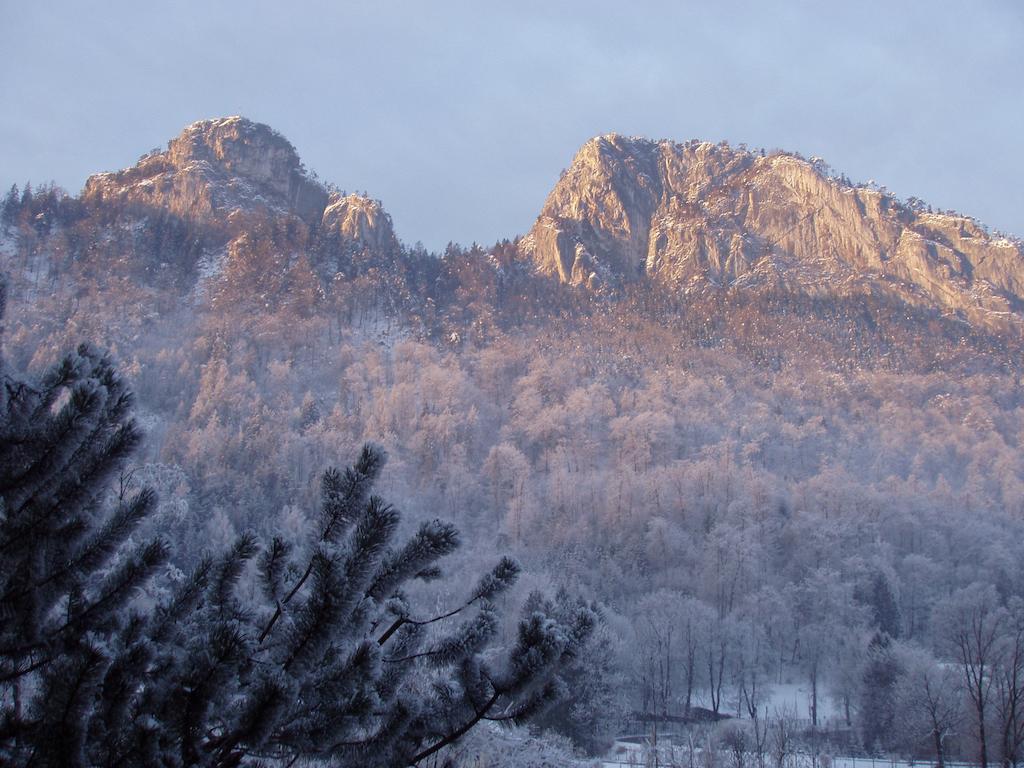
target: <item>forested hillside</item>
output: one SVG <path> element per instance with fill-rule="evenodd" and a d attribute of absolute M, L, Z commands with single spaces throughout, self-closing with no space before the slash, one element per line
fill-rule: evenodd
<path fill-rule="evenodd" d="M 551 722 L 589 748 L 600 749 L 632 712 L 687 713 L 694 707 L 751 719 L 778 709 L 772 686 L 803 685 L 802 717 L 853 731 L 859 749 L 887 746 L 922 755 L 934 752 L 933 732 L 916 721 L 877 718 L 870 675 L 892 655 L 900 670 L 880 696 L 903 696 L 946 663 L 970 666 L 957 637 L 974 612 L 1023 649 L 1020 600 L 1024 599 L 1024 394 L 1020 382 L 1022 342 L 1014 321 L 988 325 L 871 286 L 827 293 L 784 282 L 751 290 L 707 284 L 685 291 L 647 280 L 603 287 L 553 279 L 529 261 L 519 240 L 433 253 L 397 242 L 380 202 L 321 186 L 301 168 L 288 142 L 258 125 L 194 125 L 165 152 L 147 155 L 135 169 L 97 178 L 76 198 L 50 186 L 14 188 L 3 203 L 0 255 L 10 282 L 4 353 L 13 366 L 38 371 L 84 338 L 111 349 L 134 390 L 147 439 L 130 478 L 160 491 L 159 512 L 147 525 L 184 543 L 171 560 L 183 572 L 210 546 L 227 546 L 244 530 L 297 533 L 310 525 L 324 467 L 349 460 L 353 447 L 374 440 L 391 456 L 379 483 L 384 495 L 415 519 L 438 516 L 455 522 L 468 538 L 459 565 L 476 573 L 499 552 L 512 551 L 528 566 L 517 598 L 536 586 L 567 590 L 599 603 L 603 620 L 587 663 L 599 685 Z M 1004 758 L 1020 748 L 1024 713 L 1001 706 L 1024 692 L 1017 678 L 981 714 L 1001 735 L 991 748 Z M 971 755 L 978 728 L 965 724 L 946 748 Z"/>

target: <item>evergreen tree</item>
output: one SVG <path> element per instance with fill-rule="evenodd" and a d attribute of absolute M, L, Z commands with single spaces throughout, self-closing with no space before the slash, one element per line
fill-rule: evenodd
<path fill-rule="evenodd" d="M 580 649 L 575 664 L 563 674 L 573 693 L 572 697 L 555 704 L 536 721 L 540 727 L 550 729 L 571 739 L 574 745 L 589 755 L 599 755 L 607 751 L 612 745 L 608 735 L 613 732 L 613 721 L 620 712 L 614 699 L 614 692 L 621 684 L 621 675 L 615 664 L 615 651 L 605 618 L 598 604 L 587 605 L 561 589 L 552 602 L 535 591 L 527 600 L 527 610 L 536 610 L 569 622 L 574 614 L 582 608 L 590 608 L 598 618 L 597 626 L 589 639 Z"/>
<path fill-rule="evenodd" d="M 854 598 L 869 610 L 870 627 L 894 639 L 899 639 L 902 629 L 902 617 L 896 591 L 890 578 L 886 572 L 880 568 L 872 571 L 869 578 L 857 584 L 854 591 Z"/>
<path fill-rule="evenodd" d="M 20 209 L 20 195 L 16 184 L 13 184 L 0 205 L 0 223 L 6 226 L 13 224 L 16 220 Z"/>
<path fill-rule="evenodd" d="M 863 744 L 871 752 L 891 746 L 896 712 L 897 684 L 904 673 L 903 667 L 895 653 L 891 639 L 884 632 L 876 632 L 869 644 L 862 680 L 862 689 L 860 707 L 860 721 Z"/>
<path fill-rule="evenodd" d="M 884 572 L 880 570 L 875 573 L 872 583 L 868 602 L 872 609 L 874 626 L 880 631 L 895 639 L 900 638 L 902 619 L 898 602 L 891 582 Z"/>
<path fill-rule="evenodd" d="M 136 598 L 167 558 L 170 546 L 162 540 L 132 543 L 131 535 L 156 502 L 152 491 L 111 493 L 112 482 L 141 437 L 131 415 L 131 395 L 108 357 L 85 345 L 37 379 L 2 370 L 0 405 L 0 762 L 15 765 L 233 766 L 304 758 L 358 766 L 414 765 L 452 744 L 481 721 L 525 723 L 567 692 L 561 673 L 590 635 L 596 617 L 585 605 L 553 613 L 537 604 L 520 620 L 515 644 L 501 655 L 489 648 L 500 623 L 494 599 L 517 580 L 519 565 L 503 557 L 454 608 L 437 616 L 419 615 L 401 588 L 411 580 L 438 578 L 438 561 L 460 544 L 455 527 L 437 520 L 425 522 L 407 542 L 392 547 L 400 514 L 370 491 L 387 458 L 381 449 L 367 445 L 348 471 L 330 470 L 323 475 L 320 517 L 306 542 L 276 538 L 262 546 L 251 533 L 242 535 L 227 552 L 205 559 L 155 607 Z M 251 575 L 258 589 L 240 588 Z"/>
<path fill-rule="evenodd" d="M 30 207 L 33 202 L 33 191 L 31 182 L 26 182 L 22 190 L 20 201 L 20 207 L 24 209 Z"/>
<path fill-rule="evenodd" d="M 4 687 L 0 717 L 0 754 L 13 762 L 77 764 L 83 760 L 87 717 L 110 653 L 109 640 L 130 629 L 133 620 L 123 608 L 168 557 L 167 544 L 158 540 L 132 545 L 125 543 L 136 524 L 154 507 L 155 496 L 149 491 L 118 499 L 109 514 L 103 502 L 112 479 L 140 439 L 140 432 L 130 416 L 131 396 L 108 357 L 85 344 L 36 380 L 9 373 L 0 356 L 0 649 L 0 682 Z M 6 293 L 0 284 L 0 320 Z"/>

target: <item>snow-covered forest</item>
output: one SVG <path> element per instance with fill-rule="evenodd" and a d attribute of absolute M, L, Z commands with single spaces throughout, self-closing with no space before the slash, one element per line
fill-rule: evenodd
<path fill-rule="evenodd" d="M 500 641 L 510 643 L 523 601 L 563 618 L 587 604 L 596 627 L 564 676 L 569 698 L 532 722 L 533 734 L 507 750 L 494 733 L 494 765 L 525 764 L 526 742 L 557 754 L 602 755 L 617 736 L 650 730 L 651 717 L 733 719 L 745 724 L 714 736 L 721 754 L 784 767 L 767 742 L 791 727 L 795 743 L 812 731 L 821 753 L 1017 763 L 1024 738 L 1024 414 L 1019 342 L 869 296 L 707 295 L 681 300 L 648 289 L 599 296 L 548 282 L 517 261 L 511 243 L 428 254 L 421 248 L 349 252 L 326 268 L 322 243 L 288 221 L 251 215 L 242 234 L 217 251 L 186 221 L 84 202 L 47 188 L 11 193 L 3 211 L 2 266 L 9 279 L 4 356 L 11 369 L 38 374 L 84 339 L 111 350 L 136 398 L 136 412 L 146 437 L 121 482 L 158 491 L 157 509 L 133 536 L 163 535 L 173 543 L 165 569 L 180 580 L 209 552 L 230 549 L 246 530 L 261 538 L 302 535 L 316 522 L 324 469 L 352 462 L 362 443 L 380 444 L 390 457 L 376 486 L 403 514 L 403 536 L 437 516 L 458 526 L 464 540 L 440 584 L 410 586 L 410 597 L 438 610 L 464 600 L 468 584 L 508 552 L 524 571 L 501 597 Z"/>

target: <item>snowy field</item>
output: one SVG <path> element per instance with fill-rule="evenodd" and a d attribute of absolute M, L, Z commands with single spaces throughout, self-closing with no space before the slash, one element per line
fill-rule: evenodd
<path fill-rule="evenodd" d="M 820 755 L 815 759 L 812 755 L 794 755 L 789 763 L 790 768 L 926 768 L 933 764 L 927 761 L 914 762 L 873 758 Z M 656 765 L 651 747 L 630 742 L 618 741 L 601 762 L 602 768 L 643 768 Z M 657 765 L 663 768 L 691 768 L 691 757 L 688 748 L 676 746 L 659 746 Z M 945 768 L 977 768 L 976 764 L 946 761 Z M 702 750 L 695 750 L 693 756 L 693 768 L 703 768 Z M 757 765 L 754 754 L 749 754 L 747 765 L 753 767 Z M 725 765 L 732 765 L 732 758 L 726 758 Z"/>
<path fill-rule="evenodd" d="M 928 761 L 916 761 L 888 760 L 879 758 L 834 756 L 824 754 L 816 756 L 804 754 L 796 754 L 787 761 L 790 768 L 927 768 L 934 764 Z M 602 768 L 643 768 L 656 765 L 653 750 L 647 745 L 638 744 L 631 741 L 618 741 L 600 763 Z M 663 768 L 691 768 L 691 754 L 686 746 L 659 745 L 657 765 Z M 693 768 L 704 768 L 703 749 L 693 751 L 692 760 Z M 977 768 L 977 764 L 972 763 L 947 761 L 944 768 Z M 751 753 L 747 758 L 747 767 L 756 768 L 757 764 L 755 755 Z M 725 765 L 733 765 L 731 756 L 722 755 Z"/>
<path fill-rule="evenodd" d="M 789 712 L 799 719 L 811 719 L 811 696 L 810 687 L 803 683 L 793 682 L 771 685 L 764 706 L 764 710 L 769 717 L 778 712 Z M 841 712 L 830 692 L 823 685 L 818 691 L 818 721 L 823 723 L 831 719 L 842 717 Z"/>

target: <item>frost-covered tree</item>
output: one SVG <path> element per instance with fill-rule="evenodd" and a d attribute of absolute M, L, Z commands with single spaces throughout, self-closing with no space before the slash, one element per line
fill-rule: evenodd
<path fill-rule="evenodd" d="M 902 664 L 906 672 L 898 681 L 896 689 L 896 723 L 904 744 L 912 750 L 922 743 L 932 747 L 937 768 L 945 768 L 947 740 L 956 733 L 964 717 L 964 693 L 958 670 L 953 665 L 939 663 L 928 650 L 912 647 L 901 649 Z"/>
<path fill-rule="evenodd" d="M 1006 613 L 1000 605 L 995 588 L 981 584 L 973 584 L 956 592 L 936 608 L 932 623 L 941 628 L 941 638 L 961 669 L 968 700 L 973 713 L 979 760 L 981 768 L 987 768 L 989 761 L 989 746 L 986 726 L 991 718 L 995 677 Z"/>
<path fill-rule="evenodd" d="M 523 723 L 567 692 L 560 673 L 591 633 L 595 614 L 584 606 L 552 616 L 539 604 L 520 621 L 515 641 L 503 654 L 489 648 L 500 624 L 494 598 L 516 581 L 520 566 L 505 557 L 470 589 L 461 602 L 439 615 L 420 614 L 402 590 L 409 581 L 439 577 L 438 561 L 459 546 L 457 529 L 437 520 L 425 522 L 405 543 L 395 544 L 399 513 L 370 491 L 386 459 L 384 451 L 368 444 L 348 471 L 329 470 L 322 478 L 320 517 L 305 542 L 278 537 L 265 544 L 245 533 L 222 555 L 207 557 L 153 606 L 137 597 L 168 557 L 169 545 L 162 540 L 134 543 L 131 536 L 156 501 L 152 491 L 110 493 L 118 472 L 140 438 L 131 414 L 131 395 L 108 357 L 84 345 L 36 379 L 3 369 L 0 403 L 0 762 L 15 765 L 237 766 L 267 760 L 323 759 L 342 765 L 377 766 L 414 765 L 446 748 L 482 721 Z"/>
<path fill-rule="evenodd" d="M 20 206 L 20 198 L 16 183 L 12 185 L 0 204 L 0 223 L 6 226 L 15 222 Z"/>
<path fill-rule="evenodd" d="M 565 623 L 571 623 L 574 615 L 582 609 L 593 611 L 598 620 L 595 630 L 586 643 L 582 645 L 571 668 L 563 675 L 572 692 L 572 697 L 553 706 L 536 721 L 539 726 L 566 736 L 580 749 L 590 755 L 604 754 L 612 744 L 609 737 L 614 731 L 617 717 L 623 714 L 615 699 L 615 690 L 623 685 L 622 675 L 616 664 L 617 641 L 610 630 L 603 608 L 596 604 L 587 605 L 564 590 L 560 590 L 553 601 L 545 598 L 539 593 L 533 593 L 528 599 L 526 609 L 557 617 Z"/>
<path fill-rule="evenodd" d="M 862 686 L 859 710 L 862 740 L 864 746 L 870 751 L 887 748 L 892 744 L 894 723 L 896 716 L 897 687 L 904 670 L 888 635 L 879 631 L 872 638 L 869 644 L 862 676 Z"/>
<path fill-rule="evenodd" d="M 85 344 L 37 378 L 16 376 L 0 357 L 0 686 L 0 757 L 12 763 L 73 764 L 83 762 L 89 719 L 102 712 L 102 696 L 110 703 L 112 691 L 104 677 L 111 665 L 118 637 L 129 637 L 141 630 L 141 620 L 124 610 L 137 589 L 144 585 L 168 556 L 167 544 L 157 540 L 136 544 L 125 544 L 138 522 L 154 507 L 155 495 L 148 491 L 118 499 L 110 511 L 104 503 L 112 479 L 141 436 L 130 414 L 131 396 L 109 358 Z M 5 286 L 0 282 L 0 321 L 5 304 Z"/>
<path fill-rule="evenodd" d="M 873 627 L 893 639 L 899 639 L 902 628 L 902 620 L 898 600 L 891 581 L 887 574 L 881 570 L 876 570 L 871 577 L 870 582 L 867 586 L 859 587 L 855 590 L 855 597 L 870 610 L 870 620 Z"/>
<path fill-rule="evenodd" d="M 1014 596 L 1006 607 L 1006 617 L 994 676 L 995 684 L 995 710 L 999 730 L 1001 763 L 1005 766 L 1014 766 L 1020 764 L 1022 746 L 1024 746 L 1024 602 Z"/>

